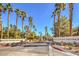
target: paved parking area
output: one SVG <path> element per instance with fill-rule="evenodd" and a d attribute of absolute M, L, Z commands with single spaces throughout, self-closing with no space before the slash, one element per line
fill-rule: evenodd
<path fill-rule="evenodd" d="M 48 54 L 48 47 L 10 47 L 8 48 L 0 48 L 0 56 L 29 56 L 36 55 L 43 56 L 47 56 Z"/>
<path fill-rule="evenodd" d="M 70 53 L 66 53 L 59 51 L 55 49 L 50 46 L 44 46 L 30 47 L 23 47 L 17 46 L 19 47 L 6 47 L 0 48 L 0 56 L 65 56 L 72 55 Z"/>

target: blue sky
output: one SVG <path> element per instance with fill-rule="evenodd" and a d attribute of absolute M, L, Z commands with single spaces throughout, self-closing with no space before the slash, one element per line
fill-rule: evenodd
<path fill-rule="evenodd" d="M 20 3 L 15 3 L 17 4 L 11 4 L 14 9 L 18 9 L 17 8 L 22 10 L 26 12 L 27 14 L 28 12 L 28 15 L 33 17 L 33 22 L 36 26 L 37 30 L 37 32 L 42 32 L 44 35 L 45 30 L 44 29 L 45 26 L 48 26 L 48 31 L 51 35 L 51 30 L 50 29 L 53 25 L 53 18 L 51 18 L 52 12 L 55 8 L 54 3 L 43 3 L 45 4 L 39 3 L 34 3 L 36 4 L 32 3 L 22 3 L 24 4 Z M 78 23 L 79 19 L 79 14 L 78 16 L 79 12 L 79 4 L 74 4 L 73 15 L 73 27 L 78 26 L 79 26 L 79 21 Z M 69 18 L 69 8 L 68 3 L 65 10 L 61 12 L 61 16 L 66 16 L 68 20 Z M 13 24 L 13 26 L 16 22 L 16 14 L 14 11 L 12 14 L 11 12 L 10 23 L 11 24 Z M 3 26 L 6 27 L 7 25 L 7 18 L 8 14 L 7 16 L 8 13 L 7 12 L 3 14 L 2 15 Z M 18 27 L 19 28 L 21 29 L 22 28 L 22 24 L 21 20 L 22 22 L 21 18 L 19 18 Z M 28 25 L 28 18 L 25 18 L 25 23 L 24 21 L 25 25 Z"/>

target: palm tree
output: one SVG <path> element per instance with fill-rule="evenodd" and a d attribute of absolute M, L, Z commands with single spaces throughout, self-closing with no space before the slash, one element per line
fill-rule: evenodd
<path fill-rule="evenodd" d="M 16 14 L 16 28 L 17 30 L 18 22 L 18 18 L 20 14 L 20 10 L 18 9 L 15 10 Z"/>
<path fill-rule="evenodd" d="M 33 22 L 32 20 L 34 19 L 30 16 L 29 19 L 30 30 L 32 30 Z"/>
<path fill-rule="evenodd" d="M 55 27 L 56 17 L 56 10 L 53 12 L 52 13 L 54 17 L 54 25 Z"/>
<path fill-rule="evenodd" d="M 54 17 L 54 33 L 56 37 L 56 31 L 55 27 L 56 19 L 56 10 L 52 12 L 52 17 Z"/>
<path fill-rule="evenodd" d="M 58 8 L 59 9 L 55 9 L 57 10 L 58 20 L 58 35 L 60 38 L 60 9 Z"/>
<path fill-rule="evenodd" d="M 4 8 L 2 4 L 0 2 L 0 28 L 1 38 L 1 40 L 3 36 L 2 25 L 2 14 L 3 8 Z"/>
<path fill-rule="evenodd" d="M 56 12 L 58 16 L 58 36 L 60 36 L 60 15 L 61 11 L 65 9 L 66 5 L 67 4 L 61 3 L 57 3 L 55 4 L 56 10 Z"/>
<path fill-rule="evenodd" d="M 48 28 L 49 27 L 45 26 L 45 36 L 47 39 L 48 35 Z"/>
<path fill-rule="evenodd" d="M 73 3 L 70 3 L 69 6 L 69 14 L 70 26 L 70 36 L 72 36 L 72 22 L 73 10 Z"/>
<path fill-rule="evenodd" d="M 35 25 L 33 25 L 33 35 L 35 39 L 36 33 L 37 30 Z"/>
<path fill-rule="evenodd" d="M 10 3 L 8 3 L 5 8 L 5 11 L 8 11 L 8 24 L 7 22 L 8 26 L 7 37 L 8 38 L 9 38 L 9 34 L 10 24 L 10 15 L 12 11 L 13 13 L 13 9 Z"/>
<path fill-rule="evenodd" d="M 45 34 L 47 37 L 48 33 L 48 28 L 49 27 L 45 26 Z"/>
<path fill-rule="evenodd" d="M 24 32 L 24 18 L 28 16 L 27 15 L 26 12 L 22 11 L 20 11 L 20 15 L 22 18 L 22 32 Z"/>
<path fill-rule="evenodd" d="M 27 15 L 26 12 L 20 10 L 20 16 L 22 19 L 22 28 L 21 37 L 24 38 L 24 35 L 23 37 L 24 33 L 24 18 L 28 16 Z"/>
<path fill-rule="evenodd" d="M 20 10 L 18 9 L 15 10 L 16 14 L 16 39 L 17 37 L 17 30 L 18 22 L 18 18 L 20 15 Z"/>
<path fill-rule="evenodd" d="M 39 36 L 41 38 L 39 38 L 41 42 L 42 36 L 42 34 L 44 33 L 40 32 L 39 31 Z"/>

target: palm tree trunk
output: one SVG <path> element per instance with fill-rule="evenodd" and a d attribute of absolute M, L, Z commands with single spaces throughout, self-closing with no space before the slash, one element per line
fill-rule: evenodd
<path fill-rule="evenodd" d="M 56 37 L 56 34 L 55 25 L 56 19 L 55 20 L 56 15 L 54 13 L 54 33 Z"/>
<path fill-rule="evenodd" d="M 59 12 L 58 19 L 58 37 L 60 37 L 60 14 Z"/>
<path fill-rule="evenodd" d="M 69 5 L 69 14 L 70 26 L 70 36 L 72 36 L 72 17 L 73 5 L 71 2 Z"/>
<path fill-rule="evenodd" d="M 24 32 L 24 16 L 22 19 L 22 32 Z"/>
<path fill-rule="evenodd" d="M 0 10 L 0 27 L 1 39 L 3 38 L 3 34 L 2 25 L 2 20 L 1 15 L 2 17 L 1 12 Z"/>
<path fill-rule="evenodd" d="M 17 33 L 18 21 L 18 15 L 17 13 L 16 20 L 16 39 L 17 37 Z"/>
<path fill-rule="evenodd" d="M 8 28 L 7 35 L 9 39 L 9 35 L 10 23 L 10 11 L 8 11 Z"/>
<path fill-rule="evenodd" d="M 16 17 L 16 29 L 17 31 L 18 21 L 18 14 Z"/>

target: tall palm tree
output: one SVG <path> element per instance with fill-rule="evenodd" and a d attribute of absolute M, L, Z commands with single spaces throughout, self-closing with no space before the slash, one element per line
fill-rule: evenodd
<path fill-rule="evenodd" d="M 2 12 L 4 11 L 4 7 L 3 4 L 0 3 L 0 28 L 1 34 L 1 38 L 3 38 L 3 32 L 2 21 Z"/>
<path fill-rule="evenodd" d="M 29 20 L 30 30 L 32 30 L 33 23 L 33 19 L 30 15 Z"/>
<path fill-rule="evenodd" d="M 13 9 L 10 3 L 8 3 L 7 5 L 6 3 L 5 11 L 8 11 L 8 24 L 7 22 L 8 26 L 7 37 L 8 38 L 9 38 L 9 34 L 10 24 L 10 15 L 12 11 L 13 13 Z"/>
<path fill-rule="evenodd" d="M 26 12 L 22 11 L 19 11 L 22 13 L 20 14 L 22 18 L 22 32 L 24 32 L 24 18 L 28 16 L 27 15 Z"/>
<path fill-rule="evenodd" d="M 42 36 L 42 34 L 44 33 L 40 32 L 39 31 L 39 36 L 41 38 L 39 38 L 41 42 Z"/>
<path fill-rule="evenodd" d="M 72 22 L 73 10 L 73 3 L 70 3 L 69 6 L 69 14 L 70 26 L 70 36 L 72 36 Z"/>
<path fill-rule="evenodd" d="M 61 11 L 65 9 L 66 5 L 67 4 L 61 3 L 57 3 L 55 4 L 56 10 L 56 12 L 58 16 L 58 36 L 60 36 L 60 15 Z"/>
<path fill-rule="evenodd" d="M 34 39 L 37 31 L 37 30 L 35 25 L 33 25 L 33 33 Z"/>
<path fill-rule="evenodd" d="M 18 18 L 20 15 L 20 10 L 18 9 L 15 10 L 16 14 L 16 28 L 17 30 L 18 22 Z"/>
<path fill-rule="evenodd" d="M 18 9 L 15 10 L 16 14 L 16 39 L 17 37 L 17 32 L 18 22 L 18 18 L 20 15 L 20 10 Z"/>
<path fill-rule="evenodd" d="M 3 8 L 3 6 L 0 2 L 0 21 L 2 21 L 2 17 L 1 19 Z"/>
<path fill-rule="evenodd" d="M 1 38 L 2 40 L 3 35 L 2 24 L 2 13 L 4 8 L 3 4 L 0 3 L 0 26 Z"/>
<path fill-rule="evenodd" d="M 60 9 L 58 7 L 57 11 L 58 19 L 58 35 L 60 38 Z"/>
<path fill-rule="evenodd" d="M 48 35 L 48 28 L 49 27 L 45 26 L 45 36 L 47 39 Z"/>
<path fill-rule="evenodd" d="M 55 9 L 52 13 L 52 17 L 54 17 L 54 33 L 56 37 L 56 31 L 55 27 L 56 19 L 56 11 Z"/>
<path fill-rule="evenodd" d="M 46 37 L 48 33 L 48 28 L 49 27 L 45 26 L 45 33 Z"/>

